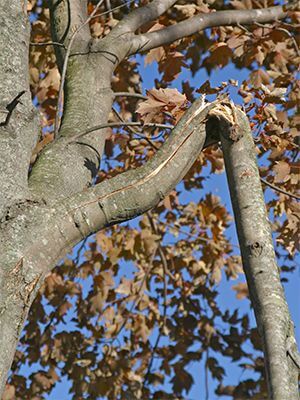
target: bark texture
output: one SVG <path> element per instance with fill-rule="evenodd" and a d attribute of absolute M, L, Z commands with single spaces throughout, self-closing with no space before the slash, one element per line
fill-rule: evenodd
<path fill-rule="evenodd" d="M 1 187 L 0 194 L 0 219 L 4 216 L 9 205 L 28 196 L 28 168 L 32 150 L 38 137 L 38 118 L 31 101 L 31 95 L 29 90 L 28 45 L 30 30 L 30 25 L 27 16 L 26 5 L 22 5 L 20 1 L 10 1 L 0 0 L 0 6 L 1 10 L 0 17 L 0 110 L 0 183 Z"/>
<path fill-rule="evenodd" d="M 217 124 L 220 135 L 224 156 L 226 171 L 234 213 L 240 247 L 252 305 L 254 309 L 259 332 L 262 338 L 267 379 L 271 400 L 286 400 L 299 398 L 298 385 L 298 368 L 288 352 L 289 342 L 295 342 L 293 324 L 289 312 L 280 278 L 279 270 L 277 266 L 270 225 L 267 213 L 257 164 L 255 147 L 248 120 L 245 114 L 231 104 L 217 106 L 217 108 L 210 113 L 220 120 Z"/>

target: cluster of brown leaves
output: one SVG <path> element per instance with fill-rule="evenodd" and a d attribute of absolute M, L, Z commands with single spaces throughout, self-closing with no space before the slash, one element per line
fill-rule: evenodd
<path fill-rule="evenodd" d="M 15 360 L 5 399 L 43 399 L 63 377 L 69 381 L 73 398 L 140 399 L 181 399 L 186 397 L 195 381 L 190 369 L 192 362 L 205 360 L 205 370 L 216 382 L 216 395 L 226 395 L 233 399 L 264 398 L 266 393 L 259 337 L 247 313 L 243 315 L 238 309 L 226 309 L 219 302 L 219 285 L 225 278 L 235 280 L 242 272 L 238 249 L 231 244 L 228 231 L 232 225 L 232 217 L 217 196 L 202 192 L 211 174 L 223 172 L 222 154 L 217 145 L 203 151 L 179 186 L 149 214 L 127 224 L 110 228 L 90 238 L 49 275 L 32 308 Z M 295 110 L 300 98 L 300 86 L 294 76 L 300 62 L 296 28 L 300 18 L 299 13 L 293 12 L 285 23 L 277 21 L 264 27 L 258 25 L 215 28 L 149 52 L 144 62 L 158 67 L 160 75 L 155 88 L 148 91 L 148 101 L 140 102 L 133 98 L 118 97 L 116 104 L 124 121 L 139 118 L 144 122 L 176 123 L 196 93 L 187 81 L 182 83 L 182 93 L 168 87 L 187 66 L 194 75 L 204 69 L 209 73 L 232 63 L 238 68 L 249 68 L 249 77 L 237 88 L 249 117 L 257 145 L 262 177 L 285 191 L 296 193 L 299 171 L 295 156 L 299 146 L 296 137 L 300 122 Z M 145 163 L 167 138 L 168 133 L 157 129 L 132 130 L 126 128 L 113 131 L 106 145 L 103 170 L 99 173 L 98 182 Z M 30 64 L 32 93 L 44 118 L 44 128 L 53 124 L 59 80 L 53 47 L 31 47 Z M 298 205 L 290 196 L 268 190 L 268 207 L 276 237 L 279 261 L 285 271 L 293 269 L 293 258 L 297 243 Z M 201 12 L 227 8 L 241 9 L 271 6 L 274 1 L 235 0 L 230 3 L 205 1 L 182 2 L 153 24 L 144 28 L 145 31 L 160 29 Z M 121 63 L 115 73 L 112 84 L 115 91 L 141 92 L 142 78 L 137 60 L 132 58 Z M 44 3 L 31 0 L 31 12 L 35 15 L 31 41 L 49 41 L 49 11 Z M 113 20 L 107 14 L 94 19 L 90 27 L 95 37 L 103 37 L 128 10 L 120 8 L 113 12 Z M 221 363 L 225 358 L 253 374 L 241 379 L 238 384 L 224 384 L 224 377 L 231 374 Z M 238 84 L 231 79 L 214 88 L 207 82 L 200 82 L 197 92 L 216 95 Z M 239 300 L 248 297 L 246 283 L 235 281 L 232 288 Z M 35 367 L 28 378 L 22 373 L 24 365 Z M 114 6 L 121 5 L 122 1 L 115 1 Z"/>
<path fill-rule="evenodd" d="M 154 89 L 147 91 L 148 100 L 145 101 L 139 104 L 136 111 L 140 114 L 141 118 L 144 123 L 155 122 L 163 122 L 165 119 L 164 113 L 169 113 L 176 122 L 180 119 L 184 112 L 187 108 L 187 99 L 185 95 L 180 93 L 177 89 L 161 89 L 160 90 Z"/>

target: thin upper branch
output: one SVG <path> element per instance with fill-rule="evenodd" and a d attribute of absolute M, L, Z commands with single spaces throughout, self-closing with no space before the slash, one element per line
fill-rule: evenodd
<path fill-rule="evenodd" d="M 300 201 L 300 196 L 299 196 L 295 194 L 280 188 L 277 186 L 269 182 L 263 178 L 260 178 L 261 182 L 268 186 L 274 190 L 285 195 L 295 199 L 299 201 Z"/>
<path fill-rule="evenodd" d="M 150 3 L 144 6 L 145 7 L 140 7 L 131 12 L 128 16 L 123 19 L 113 30 L 119 34 L 132 32 L 133 33 L 139 28 L 146 23 L 154 20 L 164 13 L 178 1 L 176 0 L 155 0 Z"/>
<path fill-rule="evenodd" d="M 184 37 L 189 36 L 207 28 L 219 26 L 245 24 L 262 23 L 284 18 L 287 16 L 287 7 L 281 6 L 251 10 L 227 10 L 214 12 L 206 14 L 200 14 L 176 24 L 166 27 L 168 28 L 144 34 L 134 36 L 130 55 L 141 51 L 146 51 L 175 41 Z"/>

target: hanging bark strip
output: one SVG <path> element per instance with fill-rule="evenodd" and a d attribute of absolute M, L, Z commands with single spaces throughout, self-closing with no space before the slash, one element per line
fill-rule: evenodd
<path fill-rule="evenodd" d="M 289 350 L 291 341 L 295 351 L 295 343 L 294 330 L 280 278 L 279 270 L 277 266 L 270 226 L 267 214 L 257 165 L 255 147 L 246 115 L 231 103 L 224 103 L 219 105 L 210 112 L 211 119 L 208 123 L 219 130 L 225 162 L 226 172 L 229 186 L 243 262 L 243 266 L 246 276 L 250 293 L 250 298 L 255 312 L 258 328 L 262 341 L 265 360 L 266 376 L 269 389 L 270 400 L 284 400 L 299 399 L 298 384 L 298 375 L 299 371 L 295 359 Z"/>

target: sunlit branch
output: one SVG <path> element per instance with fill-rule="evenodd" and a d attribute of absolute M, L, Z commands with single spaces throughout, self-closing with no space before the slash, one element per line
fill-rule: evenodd
<path fill-rule="evenodd" d="M 247 10 L 227 10 L 212 12 L 206 14 L 202 13 L 178 23 L 157 31 L 134 36 L 130 54 L 134 54 L 138 52 L 142 52 L 173 42 L 177 40 L 191 35 L 208 28 L 219 26 L 229 26 L 245 24 L 252 24 L 262 22 L 268 22 L 284 18 L 287 16 L 287 9 L 295 7 L 295 2 L 293 2 L 287 6 L 279 6 L 261 9 Z"/>
<path fill-rule="evenodd" d="M 241 250 L 242 262 L 248 285 L 251 302 L 253 306 L 260 335 L 262 340 L 268 390 L 272 399 L 281 400 L 298 397 L 298 371 L 293 361 L 288 355 L 288 339 L 295 341 L 294 330 L 281 281 L 275 254 L 271 228 L 268 219 L 260 180 L 256 154 L 250 126 L 245 113 L 231 105 L 231 109 L 225 115 L 223 107 L 217 108 L 210 114 L 218 118 L 218 113 L 223 113 L 224 117 L 218 121 L 226 172 Z"/>

